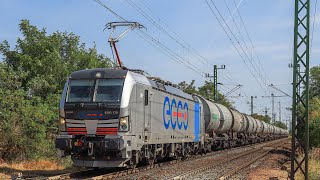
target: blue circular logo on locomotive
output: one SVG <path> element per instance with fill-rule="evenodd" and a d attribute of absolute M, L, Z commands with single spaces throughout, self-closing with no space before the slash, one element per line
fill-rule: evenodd
<path fill-rule="evenodd" d="M 170 100 L 169 97 L 165 97 L 164 101 L 163 110 L 163 116 L 164 126 L 167 130 L 171 125 L 172 129 L 176 129 L 174 128 L 178 127 L 178 129 L 182 129 L 182 127 L 186 130 L 188 127 L 188 105 L 186 102 L 178 101 L 178 102 L 174 99 Z"/>

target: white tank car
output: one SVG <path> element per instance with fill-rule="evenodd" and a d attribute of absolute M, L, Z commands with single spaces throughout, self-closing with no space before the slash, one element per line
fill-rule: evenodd
<path fill-rule="evenodd" d="M 204 118 L 206 130 L 206 133 L 210 134 L 214 133 L 216 134 L 220 134 L 224 133 L 229 130 L 230 130 L 233 123 L 233 120 L 232 115 L 229 109 L 224 106 L 220 104 L 214 103 L 208 100 L 207 100 L 200 96 L 198 96 L 201 101 L 202 101 L 204 114 Z"/>
<path fill-rule="evenodd" d="M 248 134 L 252 134 L 255 133 L 255 125 L 254 118 L 250 117 L 252 116 L 246 115 L 245 115 L 247 119 L 248 123 L 248 127 L 247 132 Z"/>
<path fill-rule="evenodd" d="M 230 109 L 231 112 L 233 117 L 233 122 L 232 131 L 235 132 L 244 132 L 241 130 L 245 128 L 243 126 L 245 125 L 243 115 L 239 112 L 233 109 Z"/>

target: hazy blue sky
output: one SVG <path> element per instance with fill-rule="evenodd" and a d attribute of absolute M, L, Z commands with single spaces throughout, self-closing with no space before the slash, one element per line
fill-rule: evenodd
<path fill-rule="evenodd" d="M 294 0 L 225 0 L 213 0 L 216 6 L 232 31 L 241 44 L 250 59 L 252 51 L 250 42 L 237 12 L 233 13 L 234 22 L 225 3 L 226 2 L 231 12 L 235 10 L 235 5 L 239 5 L 239 9 L 255 49 L 252 62 L 246 59 L 247 67 L 233 46 L 207 5 L 205 0 L 115 0 L 100 0 L 127 20 L 141 22 L 148 30 L 142 30 L 170 49 L 184 60 L 188 61 L 198 68 L 203 73 L 212 73 L 212 64 L 226 65 L 227 70 L 219 70 L 219 81 L 225 85 L 219 87 L 222 93 L 226 93 L 238 84 L 244 85 L 241 89 L 232 94 L 234 96 L 240 94 L 244 97 L 230 98 L 241 112 L 249 113 L 249 101 L 251 95 L 258 96 L 255 100 L 255 112 L 263 114 L 264 107 L 270 108 L 269 113 L 271 112 L 271 100 L 260 96 L 270 95 L 273 91 L 276 95 L 282 95 L 271 88 L 266 88 L 266 84 L 273 84 L 290 94 L 292 90 L 290 86 L 292 73 L 288 66 L 292 59 L 293 39 L 293 26 Z M 45 0 L 24 1 L 20 0 L 0 0 L 0 41 L 8 40 L 13 48 L 17 37 L 21 36 L 18 27 L 19 22 L 23 19 L 29 19 L 32 24 L 40 28 L 45 27 L 49 33 L 56 31 L 62 31 L 73 32 L 81 37 L 81 41 L 86 43 L 89 48 L 95 43 L 99 52 L 111 56 L 110 48 L 107 41 L 110 31 L 103 31 L 105 24 L 111 21 L 120 21 L 115 16 L 92 0 L 57 0 L 53 1 Z M 145 70 L 150 74 L 177 83 L 183 81 L 189 82 L 194 79 L 197 86 L 202 85 L 206 79 L 183 65 L 174 61 L 146 42 L 137 31 L 133 31 L 118 43 L 120 55 L 126 66 Z M 319 15 L 317 12 L 311 57 L 311 64 L 316 66 L 319 62 L 314 59 L 319 58 Z M 288 119 L 289 112 L 284 109 L 292 103 L 290 98 L 280 98 L 275 100 L 282 102 L 282 119 Z M 150 17 L 180 43 L 171 38 L 149 21 L 146 17 Z M 254 74 L 261 83 L 263 90 L 249 71 L 248 67 L 253 70 Z M 261 72 L 261 77 L 268 80 L 263 82 L 250 63 L 255 65 L 256 70 Z M 311 1 L 311 21 L 313 23 L 314 1 Z M 143 16 L 136 10 L 141 10 L 148 14 Z M 239 34 L 234 21 L 239 28 L 241 35 Z M 189 52 L 193 48 L 197 53 Z M 275 107 L 278 113 L 278 102 Z M 243 42 L 247 44 L 248 49 Z"/>

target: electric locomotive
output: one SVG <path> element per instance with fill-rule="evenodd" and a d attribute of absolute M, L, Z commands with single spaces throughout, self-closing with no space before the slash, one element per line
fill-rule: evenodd
<path fill-rule="evenodd" d="M 116 69 L 91 69 L 89 70 L 83 70 L 72 73 L 65 85 L 60 105 L 60 133 L 56 139 L 56 146 L 59 150 L 61 156 L 71 155 L 73 161 L 75 166 L 88 167 L 129 167 L 134 166 L 139 162 L 143 161 L 151 164 L 160 159 L 167 157 L 187 156 L 201 148 L 201 123 L 201 104 L 197 97 L 184 93 L 183 91 L 164 82 L 157 81 L 140 74 L 128 70 Z"/>

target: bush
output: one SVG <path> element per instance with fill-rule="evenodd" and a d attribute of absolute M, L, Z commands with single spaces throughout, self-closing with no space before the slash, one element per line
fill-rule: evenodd
<path fill-rule="evenodd" d="M 80 37 L 72 33 L 60 32 L 55 32 L 48 35 L 45 29 L 40 30 L 35 26 L 31 25 L 28 20 L 22 20 L 19 26 L 22 34 L 24 38 L 18 38 L 15 49 L 11 49 L 7 41 L 0 42 L 0 53 L 4 56 L 3 61 L 0 61 L 0 158 L 7 161 L 28 160 L 35 160 L 45 158 L 55 157 L 54 136 L 58 131 L 58 108 L 60 96 L 65 82 L 70 73 L 74 71 L 87 68 L 110 67 L 110 60 L 96 51 L 95 47 L 91 48 L 86 48 L 84 43 L 80 43 Z"/>

